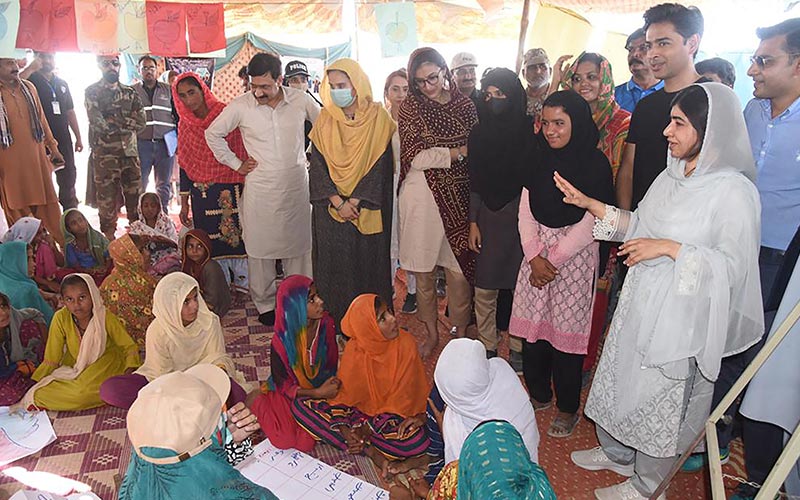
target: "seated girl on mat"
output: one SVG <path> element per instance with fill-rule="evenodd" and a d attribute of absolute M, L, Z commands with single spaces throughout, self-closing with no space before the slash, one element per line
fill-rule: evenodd
<path fill-rule="evenodd" d="M 128 332 L 141 348 L 145 346 L 145 332 L 153 319 L 152 306 L 153 294 L 158 282 L 156 278 L 147 272 L 147 267 L 150 262 L 149 253 L 140 251 L 143 242 L 136 243 L 137 236 L 126 234 L 110 243 L 108 247 L 109 254 L 114 264 L 112 271 L 105 279 L 100 287 L 102 297 L 109 310 L 115 313 L 123 324 Z"/>
<path fill-rule="evenodd" d="M 57 295 L 40 289 L 32 278 L 35 272 L 35 263 L 32 247 L 23 241 L 12 241 L 0 245 L 0 291 L 8 297 L 12 306 L 18 309 L 31 308 L 38 310 L 43 314 L 45 322 L 49 325 L 53 317 L 53 306 L 57 305 L 58 299 Z"/>
<path fill-rule="evenodd" d="M 147 246 L 150 253 L 150 271 L 153 275 L 162 276 L 179 269 L 181 263 L 178 248 L 178 233 L 175 224 L 162 209 L 160 198 L 156 193 L 146 192 L 139 197 L 138 211 L 139 219 L 130 224 L 129 234 L 138 236 L 147 241 Z"/>
<path fill-rule="evenodd" d="M 23 217 L 16 222 L 3 237 L 3 243 L 14 241 L 22 241 L 32 246 L 36 265 L 35 273 L 33 277 L 40 289 L 58 294 L 60 280 L 57 276 L 58 267 L 64 267 L 64 256 L 55 243 L 52 237 L 40 220 L 33 217 Z"/>
<path fill-rule="evenodd" d="M 232 301 L 229 280 L 219 263 L 211 258 L 212 243 L 207 233 L 201 229 L 194 229 L 183 235 L 181 270 L 196 279 L 200 286 L 200 292 L 209 309 L 222 318 L 230 308 Z"/>
<path fill-rule="evenodd" d="M 270 364 L 271 376 L 261 387 L 261 392 L 252 403 L 252 411 L 257 417 L 265 434 L 272 444 L 283 449 L 294 448 L 307 453 L 313 449 L 316 440 L 298 424 L 292 414 L 292 403 L 297 398 L 327 399 L 335 397 L 340 386 L 336 374 L 338 363 L 338 350 L 333 319 L 324 309 L 324 303 L 319 296 L 311 278 L 300 275 L 292 275 L 283 280 L 277 291 L 275 332 L 272 338 L 270 350 Z"/>
<path fill-rule="evenodd" d="M 399 473 L 424 467 L 428 462 L 426 451 L 430 442 L 425 432 L 427 399 L 430 389 L 414 337 L 409 333 L 398 329 L 397 321 L 385 302 L 375 294 L 363 294 L 354 299 L 342 321 L 342 331 L 350 337 L 343 352 L 338 373 L 340 387 L 337 395 L 329 400 L 296 398 L 291 409 L 299 424 L 318 439 L 354 454 L 364 453 L 373 460 L 386 479 L 390 473 Z"/>
<path fill-rule="evenodd" d="M 85 274 L 72 274 L 63 279 L 61 286 L 61 295 L 65 306 L 56 312 L 51 325 L 45 349 L 44 360 L 31 377 L 37 382 L 13 409 L 82 410 L 103 405 L 99 392 L 100 385 L 109 377 L 132 371 L 140 365 L 138 349 L 115 315 L 106 310 L 92 276 Z"/>
<path fill-rule="evenodd" d="M 111 263 L 107 250 L 109 242 L 103 234 L 92 227 L 86 218 L 78 209 L 73 208 L 65 211 L 62 216 L 61 223 L 66 242 L 65 251 L 65 265 L 66 269 L 62 270 L 62 276 L 72 273 L 83 273 L 91 275 L 98 287 L 110 271 Z"/>
<path fill-rule="evenodd" d="M 231 391 L 227 401 L 228 408 L 246 400 L 246 390 L 242 387 L 247 385 L 242 374 L 236 370 L 232 360 L 226 352 L 223 332 L 218 316 L 209 310 L 199 292 L 199 285 L 195 279 L 181 272 L 175 272 L 163 277 L 156 287 L 153 299 L 153 311 L 155 318 L 147 329 L 145 362 L 135 373 L 112 378 L 104 383 L 101 389 L 102 399 L 110 405 L 128 409 L 135 400 L 140 389 L 156 378 L 168 373 L 185 370 L 200 363 L 214 364 L 224 369 L 231 379 Z"/>
<path fill-rule="evenodd" d="M 19 401 L 34 383 L 30 377 L 43 358 L 44 346 L 44 340 L 47 336 L 47 329 L 42 313 L 34 309 L 16 309 L 11 305 L 8 297 L 0 292 L 0 406 L 7 406 Z"/>

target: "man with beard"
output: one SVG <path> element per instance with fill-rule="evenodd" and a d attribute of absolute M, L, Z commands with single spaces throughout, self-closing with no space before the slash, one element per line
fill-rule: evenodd
<path fill-rule="evenodd" d="M 33 84 L 19 78 L 20 69 L 14 58 L 0 58 L 0 197 L 9 227 L 20 218 L 31 215 L 39 219 L 60 245 L 64 246 L 64 237 L 60 228 L 60 209 L 51 178 L 52 166 L 63 164 L 64 160 L 58 150 L 58 144 L 51 133 L 35 88 Z"/>
<path fill-rule="evenodd" d="M 141 100 L 136 90 L 129 86 L 119 83 L 120 62 L 118 56 L 97 56 L 98 66 L 102 72 L 102 79 L 85 90 L 85 100 L 89 121 L 89 141 L 91 149 L 90 161 L 93 169 L 101 231 L 109 240 L 113 239 L 117 227 L 118 195 L 122 192 L 128 220 L 132 222 L 138 219 L 137 208 L 141 185 L 141 171 L 137 143 L 137 133 L 146 127 L 146 119 Z"/>
<path fill-rule="evenodd" d="M 627 60 L 632 77 L 629 81 L 619 85 L 615 89 L 615 100 L 622 108 L 632 113 L 640 100 L 664 87 L 664 82 L 655 77 L 646 61 L 647 51 L 644 28 L 639 28 L 628 36 L 625 47 L 628 52 Z"/>
<path fill-rule="evenodd" d="M 75 135 L 75 152 L 83 151 L 83 144 L 71 94 L 67 83 L 54 74 L 55 63 L 53 53 L 43 52 L 36 52 L 35 62 L 39 69 L 26 78 L 36 87 L 45 116 L 52 133 L 58 144 L 58 149 L 64 159 L 64 166 L 56 171 L 56 177 L 59 188 L 59 201 L 64 210 L 77 207 L 78 201 L 75 190 L 76 172 L 72 140 L 70 128 Z"/>
<path fill-rule="evenodd" d="M 634 211 L 654 180 L 666 167 L 667 141 L 663 133 L 670 121 L 671 102 L 678 92 L 696 82 L 703 81 L 695 69 L 694 60 L 698 52 L 704 25 L 702 13 L 696 8 L 673 3 L 655 5 L 644 13 L 648 63 L 654 76 L 663 80 L 665 87 L 640 100 L 632 115 L 627 142 L 616 180 L 617 201 L 620 208 Z"/>
<path fill-rule="evenodd" d="M 476 82 L 477 81 L 476 70 L 478 64 L 476 58 L 472 53 L 462 52 L 455 55 L 452 60 L 450 67 L 453 73 L 457 88 L 464 95 L 470 98 L 476 106 L 482 106 L 484 98 L 482 92 L 477 89 Z"/>
<path fill-rule="evenodd" d="M 169 207 L 169 203 L 172 195 L 171 182 L 173 159 L 169 154 L 164 136 L 175 129 L 172 113 L 172 94 L 169 84 L 158 81 L 156 75 L 157 66 L 154 57 L 145 55 L 138 60 L 138 68 L 143 80 L 133 85 L 144 107 L 146 118 L 146 127 L 137 134 L 137 144 L 141 168 L 142 191 L 146 191 L 151 170 L 153 170 L 156 184 L 156 190 L 161 202 L 162 210 L 166 213 Z"/>
<path fill-rule="evenodd" d="M 205 138 L 217 161 L 246 176 L 244 195 L 239 209 L 248 257 L 249 286 L 252 299 L 258 311 L 260 323 L 270 326 L 274 324 L 277 283 L 276 261 L 281 260 L 286 275 L 299 274 L 312 277 L 311 242 L 311 211 L 307 164 L 304 148 L 304 121 L 316 121 L 321 109 L 307 92 L 282 86 L 282 66 L 279 56 L 271 53 L 258 53 L 247 64 L 251 91 L 235 98 L 206 129 Z M 239 128 L 249 158 L 242 161 L 231 150 L 226 139 L 229 133 Z"/>
<path fill-rule="evenodd" d="M 550 85 L 551 71 L 552 70 L 547 53 L 541 48 L 534 48 L 529 50 L 524 54 L 523 61 L 523 76 L 527 82 L 526 92 L 527 100 L 527 114 L 533 118 L 535 126 L 538 130 L 539 121 L 541 117 L 542 107 Z"/>

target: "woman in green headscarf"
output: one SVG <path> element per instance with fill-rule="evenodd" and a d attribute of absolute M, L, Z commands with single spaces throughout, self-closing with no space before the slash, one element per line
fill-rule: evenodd
<path fill-rule="evenodd" d="M 23 241 L 12 241 L 0 245 L 0 291 L 8 296 L 11 304 L 15 309 L 30 308 L 35 309 L 41 312 L 48 326 L 53 316 L 53 309 L 43 298 L 36 283 L 32 278 L 34 270 L 33 249 Z"/>
<path fill-rule="evenodd" d="M 458 500 L 482 500 L 490 498 L 497 500 L 523 499 L 528 500 L 555 500 L 556 496 L 544 470 L 530 459 L 529 453 L 518 431 L 509 422 L 494 420 L 481 423 L 466 440 L 459 457 L 457 496 Z"/>

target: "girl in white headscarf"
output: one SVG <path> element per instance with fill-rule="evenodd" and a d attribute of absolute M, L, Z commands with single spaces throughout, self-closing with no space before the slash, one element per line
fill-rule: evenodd
<path fill-rule="evenodd" d="M 515 372 L 505 360 L 500 358 L 487 359 L 484 345 L 479 340 L 465 339 L 453 339 L 445 346 L 437 362 L 434 374 L 436 386 L 442 399 L 446 404 L 442 426 L 446 464 L 458 459 L 465 440 L 480 423 L 489 420 L 505 420 L 515 427 L 522 437 L 532 461 L 538 462 L 538 451 L 539 435 L 533 408 L 526 391 Z"/>
<path fill-rule="evenodd" d="M 231 358 L 226 352 L 224 336 L 219 317 L 209 310 L 199 291 L 199 284 L 193 277 L 176 271 L 162 278 L 155 290 L 153 300 L 154 320 L 147 329 L 146 340 L 145 362 L 134 374 L 115 377 L 105 382 L 101 388 L 100 395 L 107 404 L 128 409 L 135 399 L 139 390 L 149 382 L 162 375 L 176 371 L 182 371 L 198 364 L 213 364 L 225 370 L 232 382 L 228 403 L 229 407 L 246 399 L 244 376 L 236 369 Z"/>
<path fill-rule="evenodd" d="M 757 258 L 760 238 L 760 200 L 754 182 L 756 173 L 738 97 L 727 87 L 716 82 L 690 86 L 674 98 L 669 125 L 664 131 L 670 150 L 666 169 L 656 178 L 636 212 L 629 212 L 589 199 L 557 174 L 554 181 L 565 194 L 565 202 L 588 209 L 597 219 L 594 233 L 597 240 L 624 241 L 620 253 L 630 267 L 584 412 L 596 422 L 600 448 L 572 453 L 573 462 L 588 470 L 610 469 L 632 478 L 621 484 L 595 491 L 597 498 L 642 498 L 651 496 L 679 454 L 685 453 L 709 414 L 714 382 L 718 376 L 721 358 L 743 351 L 761 338 L 764 328 Z"/>

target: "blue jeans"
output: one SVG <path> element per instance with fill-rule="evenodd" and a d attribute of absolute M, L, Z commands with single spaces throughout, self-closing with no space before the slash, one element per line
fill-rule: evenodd
<path fill-rule="evenodd" d="M 156 191 L 161 201 L 163 211 L 167 213 L 172 194 L 171 183 L 171 177 L 173 165 L 173 158 L 169 156 L 165 141 L 161 140 L 147 141 L 149 140 L 138 140 L 138 149 L 141 166 L 141 172 L 142 192 L 146 191 L 151 170 L 154 170 L 156 186 Z"/>

